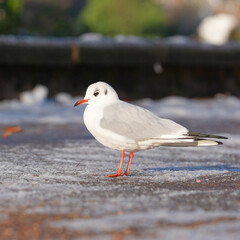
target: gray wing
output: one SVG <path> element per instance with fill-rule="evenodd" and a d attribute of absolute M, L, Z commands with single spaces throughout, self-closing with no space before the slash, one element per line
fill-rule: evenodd
<path fill-rule="evenodd" d="M 163 119 L 158 117 L 149 111 L 140 107 L 130 104 L 123 102 L 121 102 L 105 107 L 103 111 L 103 116 L 100 122 L 100 126 L 119 135 L 132 139 L 136 141 L 142 141 L 148 139 L 155 138 L 159 138 L 169 136 L 174 138 L 178 138 L 188 133 L 188 130 L 182 126 L 172 121 L 167 119 Z"/>

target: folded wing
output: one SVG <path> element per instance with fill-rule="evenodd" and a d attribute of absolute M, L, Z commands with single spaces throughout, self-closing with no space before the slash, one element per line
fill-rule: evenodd
<path fill-rule="evenodd" d="M 137 142 L 151 141 L 156 142 L 156 145 L 182 147 L 187 146 L 205 146 L 216 145 L 221 144 L 221 142 L 205 139 L 208 138 L 213 138 L 226 139 L 226 137 L 206 134 L 189 131 L 184 127 L 170 120 L 161 118 L 158 117 L 149 111 L 140 107 L 130 104 L 123 102 L 118 103 L 105 107 L 103 111 L 103 116 L 100 122 L 100 126 L 114 133 Z"/>
<path fill-rule="evenodd" d="M 101 127 L 109 130 L 117 134 L 136 141 L 141 141 L 152 138 L 179 137 L 183 135 L 188 133 L 188 130 L 184 127 L 172 121 L 167 119 L 163 119 L 158 117 L 149 111 L 140 107 L 139 107 L 123 102 L 111 105 L 104 108 L 103 117 L 100 122 Z"/>

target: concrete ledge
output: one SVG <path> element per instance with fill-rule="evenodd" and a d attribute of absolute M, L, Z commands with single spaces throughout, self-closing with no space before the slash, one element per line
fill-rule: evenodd
<path fill-rule="evenodd" d="M 149 40 L 133 37 L 127 37 L 107 38 L 103 37 L 59 38 L 0 36 L 0 99 L 18 97 L 19 92 L 31 89 L 38 83 L 48 86 L 51 96 L 62 91 L 68 92 L 74 95 L 84 94 L 86 88 L 89 84 L 100 80 L 108 82 L 116 88 L 122 98 L 140 98 L 144 97 L 159 98 L 171 95 L 177 95 L 189 97 L 203 97 L 212 96 L 217 93 L 226 93 L 240 96 L 240 43 L 231 43 L 221 46 L 216 46 L 194 42 L 186 38 L 175 37 L 161 40 L 157 39 Z"/>
<path fill-rule="evenodd" d="M 180 39 L 148 40 L 139 38 L 129 39 L 127 38 L 120 41 L 116 38 L 101 38 L 95 41 L 91 40 L 89 41 L 79 38 L 52 38 L 30 37 L 0 36 L 0 64 L 17 64 L 38 65 L 59 66 L 80 65 L 129 66 L 153 65 L 156 61 L 164 65 L 211 66 L 225 66 L 240 65 L 240 43 L 231 43 L 221 46 L 217 46 L 200 43 L 186 39 Z"/>

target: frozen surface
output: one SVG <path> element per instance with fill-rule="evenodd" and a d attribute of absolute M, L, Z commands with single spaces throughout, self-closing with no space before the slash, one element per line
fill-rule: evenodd
<path fill-rule="evenodd" d="M 24 132 L 0 140 L 0 238 L 5 239 L 4 231 L 12 220 L 14 227 L 17 223 L 34 237 L 36 233 L 36 226 L 39 226 L 38 238 L 29 237 L 29 239 L 102 239 L 144 239 L 239 239 L 240 227 L 240 132 L 239 124 L 240 110 L 240 99 L 229 96 L 218 96 L 214 99 L 198 100 L 192 100 L 176 97 L 171 97 L 157 101 L 145 99 L 137 102 L 137 104 L 146 107 L 160 116 L 171 118 L 194 130 L 226 135 L 230 138 L 220 146 L 196 148 L 170 148 L 164 147 L 136 153 L 131 167 L 130 176 L 112 179 L 103 176 L 117 171 L 120 158 L 120 153 L 102 146 L 90 136 L 83 124 L 82 117 L 83 108 L 72 108 L 73 104 L 80 98 L 74 98 L 64 93 L 60 94 L 50 101 L 45 99 L 43 88 L 41 92 L 35 91 L 38 97 L 26 102 L 16 100 L 0 102 L 0 129 L 6 125 L 15 124 L 22 125 Z M 23 215 L 22 221 L 16 221 Z M 124 169 L 128 160 L 125 159 Z M 3 225 L 8 220 L 8 225 Z M 45 236 L 46 232 L 50 234 Z"/>

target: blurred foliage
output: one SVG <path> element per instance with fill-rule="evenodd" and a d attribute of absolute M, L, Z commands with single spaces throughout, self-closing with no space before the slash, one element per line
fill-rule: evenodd
<path fill-rule="evenodd" d="M 166 18 L 163 9 L 152 0 L 88 0 L 87 4 L 88 3 L 81 13 L 76 23 L 77 30 L 81 32 L 89 30 L 89 31 L 94 32 L 100 33 L 105 35 L 112 36 L 119 34 L 130 35 L 150 36 L 163 35 L 164 33 L 164 27 L 166 24 Z"/>
<path fill-rule="evenodd" d="M 23 8 L 23 1 L 19 0 L 1 0 L 0 3 L 0 33 L 12 33 L 16 32 L 17 27 L 20 25 L 20 18 Z"/>
<path fill-rule="evenodd" d="M 159 0 L 0 0 L 0 34 L 36 35 L 47 36 L 74 36 L 88 32 L 95 32 L 110 36 L 121 34 L 128 35 L 134 35 L 147 37 L 181 35 L 193 36 L 196 31 L 197 27 L 203 18 L 214 13 L 213 8 L 210 8 L 208 4 L 209 0 L 204 0 L 200 1 L 194 0 L 181 0 L 177 1 Z M 239 0 L 223 1 L 220 12 L 229 8 L 230 1 L 232 3 L 231 8 L 233 12 L 237 11 L 235 15 L 239 17 Z M 239 28 L 231 35 L 231 39 L 240 40 Z"/>
<path fill-rule="evenodd" d="M 240 41 L 240 28 L 238 25 L 238 27 L 234 29 L 230 35 L 230 40 L 239 41 Z"/>
<path fill-rule="evenodd" d="M 56 4 L 51 4 L 41 3 L 39 4 L 29 4 L 25 6 L 24 15 L 25 15 L 22 20 L 22 23 L 20 31 L 21 34 L 40 35 L 62 36 L 69 35 L 74 35 L 73 28 L 73 21 L 69 13 L 69 9 L 64 9 Z"/>
<path fill-rule="evenodd" d="M 72 13 L 75 12 L 74 6 L 70 5 L 70 3 L 68 7 L 61 5 L 56 1 L 19 0 L 0 0 L 0 34 L 10 34 L 33 35 L 44 35 L 59 36 L 74 35 L 74 23 L 77 16 Z M 77 15 L 79 12 L 77 10 Z"/>
<path fill-rule="evenodd" d="M 191 4 L 187 5 L 184 5 L 184 7 L 179 8 L 174 11 L 174 13 L 172 13 L 171 20 L 169 20 L 169 26 L 168 26 L 166 34 L 169 36 L 174 35 L 179 35 L 192 36 L 195 32 L 198 26 L 201 21 L 201 17 L 199 16 L 198 11 L 199 9 L 194 5 L 189 5 Z"/>

